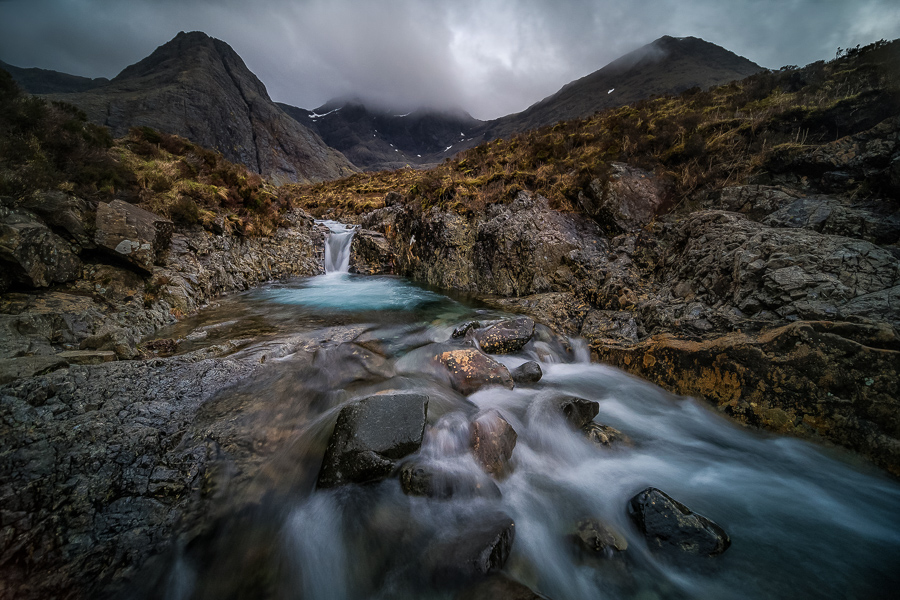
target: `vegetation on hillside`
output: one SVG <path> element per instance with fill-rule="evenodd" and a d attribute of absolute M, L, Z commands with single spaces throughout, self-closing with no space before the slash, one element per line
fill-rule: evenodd
<path fill-rule="evenodd" d="M 201 224 L 213 230 L 233 230 L 246 235 L 269 234 L 280 224 L 285 211 L 293 206 L 291 189 L 278 188 L 244 167 L 225 160 L 220 153 L 206 149 L 177 136 L 164 134 L 145 127 L 133 128 L 127 137 L 113 140 L 107 128 L 90 123 L 83 112 L 72 106 L 59 102 L 50 102 L 24 94 L 5 71 L 0 70 L 0 195 L 16 199 L 28 196 L 40 190 L 59 189 L 95 202 L 118 198 L 133 202 L 184 225 Z"/>
<path fill-rule="evenodd" d="M 654 172 L 668 182 L 675 203 L 712 188 L 745 182 L 750 175 L 775 170 L 814 146 L 870 128 L 886 118 L 900 114 L 900 41 L 881 41 L 860 49 L 840 50 L 834 61 L 814 63 L 804 68 L 788 66 L 705 91 L 696 88 L 675 96 L 658 97 L 596 114 L 590 118 L 569 121 L 468 149 L 436 168 L 421 173 L 410 183 L 410 172 L 356 176 L 299 190 L 301 204 L 322 212 L 330 207 L 336 214 L 363 212 L 378 204 L 377 193 L 389 188 L 404 191 L 407 201 L 422 207 L 439 206 L 463 212 L 480 210 L 488 204 L 510 201 L 521 189 L 545 194 L 557 209 L 577 210 L 577 198 L 594 179 L 608 177 L 610 161 L 622 161 Z"/>

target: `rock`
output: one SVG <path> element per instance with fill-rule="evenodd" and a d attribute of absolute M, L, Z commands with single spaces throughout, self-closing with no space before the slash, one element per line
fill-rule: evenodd
<path fill-rule="evenodd" d="M 467 522 L 457 525 L 457 533 L 448 539 L 439 537 L 424 553 L 425 572 L 430 573 L 431 582 L 435 585 L 456 587 L 464 583 L 502 569 L 508 558 L 515 535 L 515 524 L 509 516 L 502 513 L 477 514 Z"/>
<path fill-rule="evenodd" d="M 516 368 L 511 373 L 511 377 L 516 384 L 521 384 L 536 383 L 541 379 L 543 374 L 539 363 L 535 361 L 528 361 Z"/>
<path fill-rule="evenodd" d="M 627 541 L 621 534 L 597 519 L 583 519 L 577 523 L 575 532 L 571 535 L 578 548 L 592 555 L 599 555 L 610 559 L 617 553 L 624 552 L 628 546 Z"/>
<path fill-rule="evenodd" d="M 486 385 L 499 385 L 512 389 L 514 384 L 507 368 L 503 365 L 474 348 L 466 348 L 457 350 L 449 350 L 435 356 L 434 360 L 445 367 L 449 372 L 451 386 L 462 394 L 467 395 L 474 393 Z"/>
<path fill-rule="evenodd" d="M 53 232 L 33 215 L 23 211 L 13 211 L 0 207 L 0 266 L 5 272 L 6 286 L 17 283 L 36 288 L 47 287 L 54 283 L 68 282 L 77 278 L 81 270 L 81 261 L 73 254 L 70 244 Z M 0 278 L 0 285 L 4 284 Z"/>
<path fill-rule="evenodd" d="M 50 356 L 28 356 L 0 359 L 0 385 L 14 381 L 21 378 L 30 378 L 67 366 L 68 362 L 63 358 L 58 355 Z"/>
<path fill-rule="evenodd" d="M 121 359 L 130 359 L 135 358 L 138 354 L 132 335 L 123 328 L 106 325 L 108 326 L 101 327 L 97 333 L 82 340 L 80 347 L 81 350 L 98 350 L 103 351 L 110 350 L 114 351 L 115 356 Z"/>
<path fill-rule="evenodd" d="M 609 232 L 626 232 L 639 228 L 653 220 L 664 209 L 665 188 L 660 179 L 652 173 L 621 163 L 614 162 L 610 164 L 612 171 L 608 180 L 604 182 L 599 179 L 592 181 L 586 193 L 579 191 L 578 202 L 582 210 Z"/>
<path fill-rule="evenodd" d="M 44 190 L 27 197 L 20 201 L 19 207 L 36 213 L 49 227 L 63 230 L 75 242 L 82 248 L 91 249 L 95 247 L 93 240 L 93 230 L 95 217 L 92 211 L 84 200 L 57 190 Z"/>
<path fill-rule="evenodd" d="M 565 396 L 553 400 L 570 425 L 576 429 L 580 429 L 588 425 L 599 412 L 599 403 L 574 396 Z"/>
<path fill-rule="evenodd" d="M 385 393 L 371 396 L 354 402 L 341 409 L 327 448 L 317 482 L 317 488 L 328 488 L 349 483 L 363 483 L 384 478 L 393 470 L 395 461 L 417 450 L 421 446 L 427 414 L 428 396 L 414 393 Z"/>
<path fill-rule="evenodd" d="M 525 317 L 506 320 L 484 329 L 475 330 L 474 337 L 483 351 L 492 354 L 499 354 L 512 353 L 521 350 L 534 334 L 535 323 L 531 318 Z"/>
<path fill-rule="evenodd" d="M 634 342 L 638 340 L 638 328 L 632 312 L 626 311 L 591 310 L 585 317 L 580 334 L 590 342 L 594 343 L 603 339 Z"/>
<path fill-rule="evenodd" d="M 479 321 L 469 321 L 455 328 L 452 333 L 452 338 L 456 339 L 464 337 L 468 332 L 473 329 L 477 329 L 483 327 Z"/>
<path fill-rule="evenodd" d="M 65 351 L 58 354 L 60 358 L 71 364 L 86 365 L 99 364 L 116 360 L 117 354 L 112 351 L 90 350 L 74 350 L 72 351 Z"/>
<path fill-rule="evenodd" d="M 500 572 L 488 576 L 460 592 L 456 597 L 456 600 L 547 600 L 546 596 L 541 595 L 520 582 L 513 579 L 504 573 Z"/>
<path fill-rule="evenodd" d="M 387 240 L 380 232 L 364 229 L 359 229 L 354 236 L 351 243 L 350 272 L 365 274 L 393 274 L 393 253 Z"/>
<path fill-rule="evenodd" d="M 496 409 L 489 409 L 478 414 L 471 424 L 471 439 L 473 456 L 486 472 L 495 477 L 501 477 L 507 474 L 509 461 L 516 443 L 517 435 L 514 429 Z"/>
<path fill-rule="evenodd" d="M 142 344 L 143 348 L 160 356 L 167 356 L 176 353 L 178 349 L 178 342 L 171 338 L 150 340 Z"/>
<path fill-rule="evenodd" d="M 631 441 L 629 437 L 613 427 L 593 422 L 587 422 L 581 429 L 590 441 L 596 445 L 602 447 L 610 447 L 617 444 L 623 444 L 630 445 Z"/>
<path fill-rule="evenodd" d="M 435 462 L 412 461 L 404 464 L 401 468 L 399 476 L 402 490 L 409 495 L 443 499 L 452 498 L 488 497 L 497 498 L 502 494 L 496 484 L 486 475 L 460 469 L 450 469 Z"/>
<path fill-rule="evenodd" d="M 628 507 L 629 516 L 646 539 L 651 550 L 677 555 L 710 556 L 721 554 L 730 546 L 730 538 L 721 527 L 707 518 L 693 512 L 687 507 L 656 488 L 650 487 L 634 496 L 629 502 Z"/>
<path fill-rule="evenodd" d="M 109 203 L 102 203 L 97 207 L 95 241 L 98 246 L 148 272 L 152 272 L 154 264 L 160 260 L 164 251 L 168 248 L 173 231 L 172 222 L 155 214 L 120 200 L 114 200 Z"/>

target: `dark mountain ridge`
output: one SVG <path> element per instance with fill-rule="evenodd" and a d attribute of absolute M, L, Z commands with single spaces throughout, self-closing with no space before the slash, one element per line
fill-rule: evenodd
<path fill-rule="evenodd" d="M 79 93 L 51 94 L 50 99 L 65 101 L 81 108 L 92 121 L 109 127 L 115 137 L 124 136 L 133 126 L 148 126 L 163 132 L 180 135 L 196 143 L 220 151 L 227 159 L 244 164 L 250 169 L 279 181 L 309 182 L 337 178 L 352 173 L 355 169 L 345 157 L 324 143 L 319 136 L 289 117 L 271 101 L 265 87 L 229 45 L 200 32 L 180 33 L 172 40 L 156 49 L 150 56 L 126 68 L 107 84 Z"/>
<path fill-rule="evenodd" d="M 33 94 L 69 93 L 87 91 L 108 84 L 110 79 L 104 78 L 91 78 L 67 74 L 57 71 L 38 68 L 21 68 L 0 61 L 0 68 L 10 73 L 16 83 L 22 88 Z"/>

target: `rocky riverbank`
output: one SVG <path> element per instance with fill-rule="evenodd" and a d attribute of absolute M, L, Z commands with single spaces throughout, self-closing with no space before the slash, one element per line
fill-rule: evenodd
<path fill-rule="evenodd" d="M 389 197 L 385 207 L 359 218 L 363 230 L 356 242 L 358 269 L 364 272 L 393 272 L 445 288 L 486 294 L 493 305 L 526 313 L 560 331 L 589 339 L 596 358 L 647 378 L 675 392 L 702 397 L 736 420 L 785 433 L 829 441 L 859 452 L 896 475 L 900 473 L 900 424 L 897 383 L 900 370 L 900 246 L 900 122 L 894 117 L 866 131 L 813 149 L 755 178 L 760 182 L 703 193 L 667 214 L 665 182 L 649 173 L 618 163 L 607 181 L 595 180 L 581 199 L 581 213 L 558 212 L 541 196 L 522 191 L 512 203 L 491 205 L 481 214 L 430 209 Z M 853 192 L 863 180 L 881 193 L 860 201 Z"/>

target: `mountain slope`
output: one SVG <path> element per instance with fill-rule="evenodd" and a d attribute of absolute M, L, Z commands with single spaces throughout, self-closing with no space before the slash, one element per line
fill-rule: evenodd
<path fill-rule="evenodd" d="M 6 70 L 11 75 L 13 79 L 22 89 L 31 94 L 48 94 L 82 92 L 102 86 L 110 82 L 105 78 L 90 78 L 72 75 L 51 70 L 36 68 L 20 68 L 0 61 L 0 69 Z"/>
<path fill-rule="evenodd" d="M 124 136 L 132 126 L 148 126 L 167 133 L 181 135 L 198 144 L 218 150 L 229 160 L 243 164 L 252 170 L 280 181 L 304 182 L 331 179 L 352 173 L 356 170 L 344 156 L 324 143 L 317 135 L 288 116 L 271 101 L 264 86 L 229 45 L 200 32 L 182 33 L 158 48 L 148 57 L 124 70 L 106 85 L 82 93 L 54 94 L 50 98 L 71 103 L 85 111 L 91 120 L 110 127 L 114 136 Z"/>
<path fill-rule="evenodd" d="M 555 94 L 537 103 L 520 113 L 509 115 L 487 123 L 482 134 L 484 140 L 508 136 L 565 120 L 587 117 L 601 110 L 632 103 L 656 95 L 675 94 L 694 87 L 707 88 L 743 78 L 764 70 L 762 67 L 719 46 L 695 37 L 677 38 L 663 36 L 655 41 L 621 57 L 597 71 L 566 85 Z"/>
<path fill-rule="evenodd" d="M 476 135 L 483 123 L 462 111 L 450 112 L 424 109 L 401 115 L 394 111 L 377 110 L 367 107 L 359 100 L 344 101 L 334 100 L 312 111 L 283 104 L 278 105 L 288 114 L 307 127 L 318 133 L 328 145 L 340 151 L 357 166 L 365 170 L 377 170 L 401 168 L 407 165 L 430 165 L 438 163 L 457 152 L 453 148 Z"/>

